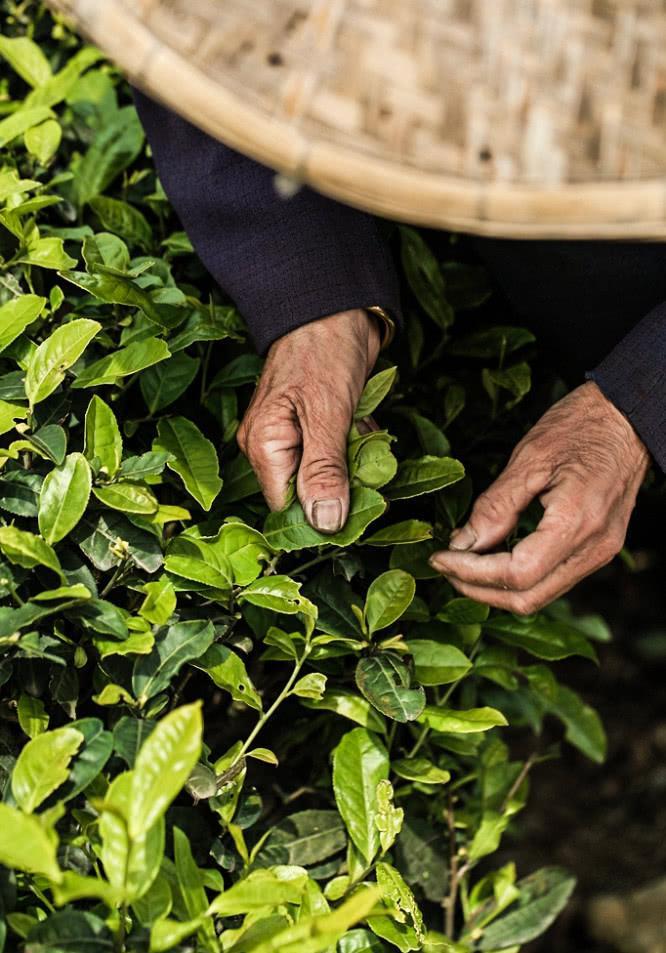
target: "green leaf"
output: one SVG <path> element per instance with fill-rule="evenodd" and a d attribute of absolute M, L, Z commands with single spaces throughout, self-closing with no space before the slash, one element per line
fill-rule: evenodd
<path fill-rule="evenodd" d="M 377 881 L 382 890 L 384 898 L 394 904 L 400 912 L 409 919 L 419 941 L 423 942 L 425 935 L 424 920 L 413 893 L 397 869 L 388 863 L 380 862 L 376 868 Z"/>
<path fill-rule="evenodd" d="M 373 431 L 350 442 L 348 450 L 348 467 L 351 486 L 362 485 L 377 489 L 391 481 L 396 474 L 398 463 L 390 448 L 393 438 L 388 434 L 382 431 Z"/>
<path fill-rule="evenodd" d="M 46 301 L 44 297 L 32 294 L 25 294 L 10 300 L 0 307 L 0 352 L 25 331 L 28 326 L 37 319 L 42 312 Z"/>
<path fill-rule="evenodd" d="M 276 907 L 286 903 L 299 903 L 307 882 L 307 875 L 302 871 L 286 869 L 283 876 L 279 876 L 277 871 L 259 869 L 250 872 L 246 878 L 236 883 L 213 900 L 209 907 L 209 913 L 224 917 L 236 916 L 264 908 L 268 906 Z"/>
<path fill-rule="evenodd" d="M 41 699 L 22 693 L 19 698 L 17 706 L 17 713 L 19 724 L 22 729 L 30 738 L 34 738 L 47 730 L 49 722 L 49 716 L 45 709 L 44 704 Z"/>
<path fill-rule="evenodd" d="M 80 732 L 68 727 L 64 727 L 38 735 L 24 746 L 16 762 L 12 775 L 12 792 L 19 807 L 27 813 L 31 813 L 55 790 L 67 779 L 70 761 L 81 745 L 84 739 Z"/>
<path fill-rule="evenodd" d="M 442 685 L 454 682 L 461 678 L 472 668 L 472 664 L 466 656 L 455 646 L 430 640 L 410 639 L 407 644 L 414 661 L 417 679 L 424 685 Z"/>
<path fill-rule="evenodd" d="M 396 378 L 397 372 L 397 367 L 392 367 L 376 374 L 368 380 L 363 391 L 355 412 L 355 418 L 359 419 L 372 414 L 379 405 L 386 397 L 392 388 Z"/>
<path fill-rule="evenodd" d="M 451 354 L 462 356 L 489 359 L 496 357 L 503 360 L 504 356 L 536 340 L 533 333 L 524 328 L 508 326 L 495 326 L 490 328 L 475 332 L 451 343 L 448 349 Z"/>
<path fill-rule="evenodd" d="M 118 899 L 129 903 L 139 898 L 148 890 L 158 874 L 164 851 L 165 829 L 164 818 L 160 816 L 148 829 L 129 838 L 125 820 L 132 812 L 131 796 L 133 788 L 133 773 L 127 772 L 117 776 L 108 788 L 100 811 L 99 832 L 102 840 L 100 855 L 106 876 L 118 893 Z"/>
<path fill-rule="evenodd" d="M 421 306 L 439 328 L 445 329 L 454 322 L 454 313 L 446 298 L 444 277 L 441 268 L 420 234 L 413 228 L 406 226 L 400 226 L 402 266 L 410 286 Z"/>
<path fill-rule="evenodd" d="M 403 723 L 416 720 L 424 710 L 426 698 L 422 686 L 411 687 L 411 675 L 404 661 L 394 653 L 382 652 L 360 659 L 357 665 L 355 677 L 357 686 L 367 700 L 386 716 L 398 722 Z"/>
<path fill-rule="evenodd" d="M 490 951 L 522 945 L 531 941 L 546 931 L 567 904 L 576 883 L 575 878 L 562 869 L 554 867 L 545 867 L 517 883 L 520 893 L 517 908 L 501 917 L 485 928 L 478 949 Z"/>
<path fill-rule="evenodd" d="M 301 613 L 314 622 L 317 617 L 317 610 L 315 605 L 302 595 L 300 591 L 301 585 L 286 575 L 273 575 L 258 579 L 248 585 L 238 597 L 239 602 L 247 602 L 283 614 L 292 614 Z"/>
<path fill-rule="evenodd" d="M 39 267 L 62 271 L 70 269 L 76 264 L 76 260 L 67 255 L 64 249 L 63 239 L 56 237 L 39 238 L 36 232 L 28 240 L 26 251 L 19 260 L 22 263 Z"/>
<path fill-rule="evenodd" d="M 56 543 L 69 534 L 84 514 L 88 504 L 91 487 L 91 476 L 90 467 L 84 455 L 76 452 L 67 455 L 63 463 L 49 472 L 44 480 L 40 494 L 38 520 L 40 532 L 48 544 Z"/>
<path fill-rule="evenodd" d="M 173 585 L 165 575 L 156 581 L 146 583 L 143 588 L 146 597 L 139 608 L 139 614 L 152 623 L 158 625 L 164 625 L 170 618 L 176 608 L 177 600 Z"/>
<path fill-rule="evenodd" d="M 213 642 L 215 631 L 211 622 L 204 620 L 192 620 L 177 623 L 169 627 L 164 635 L 158 639 L 149 655 L 137 657 L 132 676 L 132 689 L 142 706 L 148 700 L 168 687 L 171 680 L 185 663 L 203 655 Z"/>
<path fill-rule="evenodd" d="M 450 600 L 437 614 L 437 619 L 456 625 L 471 625 L 484 623 L 487 619 L 489 614 L 489 607 L 485 605 L 463 597 Z"/>
<path fill-rule="evenodd" d="M 191 357 L 182 350 L 171 357 L 168 361 L 154 366 L 145 371 L 141 376 L 140 383 L 141 392 L 150 414 L 154 414 L 170 405 L 184 393 L 197 375 L 200 365 L 199 359 Z"/>
<path fill-rule="evenodd" d="M 287 864 L 303 867 L 319 864 L 344 850 L 347 840 L 345 830 L 340 816 L 337 811 L 327 810 L 306 810 L 291 815 L 272 828 L 257 857 L 257 861 L 260 865 Z"/>
<path fill-rule="evenodd" d="M 389 780 L 381 780 L 377 786 L 377 812 L 375 818 L 375 824 L 379 832 L 382 853 L 389 852 L 400 832 L 404 818 L 404 809 L 394 807 L 394 788 Z"/>
<path fill-rule="evenodd" d="M 391 500 L 410 498 L 442 489 L 457 482 L 465 476 L 464 466 L 458 461 L 449 457 L 436 457 L 428 455 L 418 459 L 406 460 L 400 463 L 396 477 L 387 488 L 385 494 Z"/>
<path fill-rule="evenodd" d="M 319 700 L 322 698 L 326 688 L 327 676 L 321 673 L 315 672 L 306 675 L 299 679 L 290 693 L 300 698 L 305 698 Z"/>
<path fill-rule="evenodd" d="M 548 660 L 559 660 L 576 654 L 592 660 L 597 660 L 596 652 L 588 640 L 581 632 L 564 622 L 551 621 L 540 614 L 533 618 L 522 619 L 509 615 L 491 617 L 484 625 L 484 629 L 506 644 L 523 649 L 536 657 Z"/>
<path fill-rule="evenodd" d="M 492 811 L 488 811 L 483 814 L 481 822 L 469 846 L 469 861 L 475 862 L 486 856 L 495 852 L 498 848 L 503 834 L 510 820 L 509 813 L 502 814 Z"/>
<path fill-rule="evenodd" d="M 31 407 L 48 397 L 64 379 L 65 373 L 80 357 L 91 340 L 101 329 L 101 324 L 90 319 L 80 318 L 71 321 L 57 328 L 36 350 L 29 361 L 25 382 L 25 390 Z"/>
<path fill-rule="evenodd" d="M 117 175 L 130 165 L 138 155 L 143 145 L 144 133 L 133 106 L 126 106 L 117 111 L 113 117 L 100 128 L 93 142 L 77 166 L 73 184 L 76 201 L 81 206 L 102 194 Z"/>
<path fill-rule="evenodd" d="M 416 757 L 402 759 L 392 762 L 392 770 L 400 777 L 404 779 L 430 785 L 446 784 L 452 776 L 449 771 L 439 768 L 425 758 Z"/>
<path fill-rule="evenodd" d="M 415 582 L 412 576 L 402 570 L 388 570 L 375 579 L 371 584 L 368 590 L 364 610 L 364 619 L 370 635 L 389 626 L 402 616 L 413 600 L 415 593 Z"/>
<path fill-rule="evenodd" d="M 71 387 L 76 388 L 90 387 L 116 383 L 121 378 L 132 375 L 150 366 L 170 357 L 170 350 L 162 339 L 155 337 L 148 337 L 138 341 L 134 342 L 87 366 L 77 377 Z"/>
<path fill-rule="evenodd" d="M 127 479 L 133 481 L 145 480 L 149 477 L 156 476 L 162 473 L 168 460 L 169 454 L 163 451 L 156 452 L 147 452 L 137 456 L 127 457 L 122 463 L 119 473 L 118 478 L 122 480 Z"/>
<path fill-rule="evenodd" d="M 488 707 L 476 708 L 463 711 L 427 706 L 419 719 L 435 731 L 454 734 L 465 734 L 486 731 L 494 727 L 505 726 L 508 722 L 502 713 L 495 709 Z"/>
<path fill-rule="evenodd" d="M 544 699 L 548 711 L 560 719 L 565 726 L 567 740 L 589 758 L 597 763 L 601 764 L 605 759 L 607 751 L 607 741 L 602 721 L 596 711 L 582 700 L 574 691 L 565 686 L 557 685 L 556 697 Z"/>
<path fill-rule="evenodd" d="M 115 415 L 109 406 L 99 396 L 94 395 L 91 400 L 86 411 L 85 420 L 85 440 L 84 453 L 87 459 L 97 472 L 101 472 L 111 478 L 115 476 L 121 465 L 123 442 Z"/>
<path fill-rule="evenodd" d="M 50 545 L 39 537 L 12 526 L 0 527 L 0 548 L 10 561 L 25 568 L 32 568 L 38 565 L 42 565 L 50 569 L 64 579 L 63 573 L 57 555 Z"/>
<path fill-rule="evenodd" d="M 309 526 L 299 502 L 295 501 L 285 510 L 269 514 L 264 525 L 264 535 L 269 545 L 275 550 L 287 552 L 320 545 L 348 546 L 360 538 L 369 524 L 383 513 L 387 504 L 377 491 L 366 487 L 355 487 L 351 489 L 350 514 L 345 527 L 336 535 L 327 535 L 320 533 Z"/>
<path fill-rule="evenodd" d="M 370 864 L 380 848 L 379 832 L 375 822 L 377 810 L 377 786 L 381 780 L 388 780 L 389 762 L 387 751 L 376 736 L 362 728 L 354 728 L 343 737 L 334 752 L 333 765 L 333 787 L 337 806 L 353 842 L 366 862 Z"/>
<path fill-rule="evenodd" d="M 158 511 L 158 502 L 151 490 L 144 486 L 127 482 L 93 487 L 93 493 L 96 498 L 107 507 L 127 513 L 143 515 L 151 515 Z"/>
<path fill-rule="evenodd" d="M 0 477 L 0 508 L 18 516 L 29 517 L 36 517 L 38 512 L 39 493 L 43 481 L 39 474 L 30 471 L 18 470 L 9 471 L 5 470 Z"/>
<path fill-rule="evenodd" d="M 431 524 L 421 520 L 411 519 L 378 530 L 364 540 L 364 544 L 379 547 L 409 544 L 432 538 L 433 529 Z"/>
<path fill-rule="evenodd" d="M 32 873 L 41 874 L 56 883 L 61 879 L 62 875 L 56 859 L 57 838 L 43 826 L 37 818 L 23 813 L 15 808 L 3 803 L 0 807 L 0 862 L 11 869 L 23 870 Z"/>
<path fill-rule="evenodd" d="M 40 46 L 26 36 L 10 37 L 0 35 L 0 54 L 27 84 L 33 87 L 39 87 L 51 78 L 52 72 L 49 63 Z"/>
<path fill-rule="evenodd" d="M 38 923 L 29 933 L 25 953 L 89 953 L 93 950 L 97 953 L 114 953 L 116 946 L 113 935 L 104 921 L 90 912 L 68 909 L 51 914 L 45 921 Z"/>
<path fill-rule="evenodd" d="M 27 409 L 25 406 L 0 400 L 0 433 L 5 433 L 14 429 L 16 421 L 25 419 L 27 415 Z"/>
<path fill-rule="evenodd" d="M 42 123 L 31 128 L 24 133 L 24 140 L 27 151 L 36 158 L 41 165 L 46 165 L 53 157 L 59 148 L 62 137 L 62 129 L 58 121 L 54 119 L 47 119 Z"/>
<path fill-rule="evenodd" d="M 528 363 L 522 362 L 513 366 L 501 369 L 492 369 L 484 368 L 482 372 L 482 382 L 491 400 L 495 400 L 500 390 L 507 390 L 513 397 L 506 403 L 507 409 L 515 406 L 529 391 L 531 387 L 531 371 Z"/>
<path fill-rule="evenodd" d="M 158 436 L 153 445 L 153 450 L 162 450 L 172 454 L 167 464 L 170 469 L 179 475 L 188 493 L 195 498 L 204 510 L 210 510 L 213 502 L 220 491 L 222 484 L 219 474 L 219 463 L 217 453 L 213 444 L 205 438 L 197 426 L 182 416 L 161 420 L 158 425 Z"/>
<path fill-rule="evenodd" d="M 262 702 L 247 672 L 244 662 L 238 655 L 225 645 L 214 643 L 203 654 L 192 662 L 194 666 L 206 672 L 217 686 L 229 692 L 234 700 L 245 704 L 259 711 L 262 711 Z"/>
<path fill-rule="evenodd" d="M 332 689 L 328 688 L 321 699 L 308 699 L 303 701 L 304 706 L 317 710 L 325 710 L 333 712 L 377 733 L 383 734 L 386 728 L 384 719 L 365 698 L 360 697 L 342 689 Z"/>
<path fill-rule="evenodd" d="M 102 226 L 105 230 L 118 235 L 131 246 L 138 246 L 145 250 L 151 246 L 153 239 L 153 233 L 150 225 L 140 210 L 127 202 L 104 195 L 100 195 L 91 199 L 89 204 L 99 219 Z"/>
<path fill-rule="evenodd" d="M 8 144 L 34 126 L 54 116 L 49 108 L 40 106 L 32 108 L 21 108 L 0 122 L 0 148 L 4 148 Z"/>
<path fill-rule="evenodd" d="M 171 802 L 181 790 L 200 755 L 202 730 L 201 703 L 197 702 L 176 709 L 162 719 L 141 747 L 134 767 L 129 802 L 128 831 L 130 838 L 135 838 L 148 830 L 163 816 Z"/>

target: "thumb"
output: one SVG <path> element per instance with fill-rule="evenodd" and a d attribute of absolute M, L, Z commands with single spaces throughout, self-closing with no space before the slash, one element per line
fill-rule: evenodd
<path fill-rule="evenodd" d="M 347 467 L 347 435 L 351 422 L 351 414 L 328 417 L 331 423 L 323 424 L 320 419 L 315 427 L 301 420 L 303 446 L 297 481 L 297 492 L 309 524 L 322 533 L 333 534 L 341 530 L 347 520 L 349 509 L 349 487 Z"/>
<path fill-rule="evenodd" d="M 451 550 L 481 552 L 494 549 L 504 541 L 517 524 L 520 514 L 545 487 L 547 479 L 531 480 L 522 468 L 515 467 L 510 464 L 500 476 L 476 501 L 466 524 L 451 534 L 449 545 Z"/>

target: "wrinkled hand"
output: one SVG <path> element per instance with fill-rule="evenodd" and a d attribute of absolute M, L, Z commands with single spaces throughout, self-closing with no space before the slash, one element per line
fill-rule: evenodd
<path fill-rule="evenodd" d="M 475 600 L 522 615 L 533 613 L 569 590 L 577 582 L 608 563 L 622 548 L 635 499 L 649 464 L 649 453 L 626 418 L 606 399 L 595 383 L 587 383 L 577 388 L 549 410 L 517 446 L 501 476 L 476 501 L 467 524 L 452 535 L 449 550 L 437 553 L 431 559 L 432 566 L 446 576 L 460 593 Z M 537 496 L 546 511 L 535 531 L 519 542 L 511 552 L 494 552 L 514 528 L 521 512 Z"/>
<path fill-rule="evenodd" d="M 270 348 L 260 381 L 238 432 L 238 441 L 256 473 L 269 507 L 273 510 L 283 508 L 287 497 L 289 480 L 297 472 L 296 491 L 309 523 L 321 532 L 334 533 L 340 530 L 346 521 L 349 509 L 349 489 L 347 473 L 347 437 L 362 390 L 380 350 L 380 334 L 375 320 L 360 308 L 314 321 L 300 327 L 278 339 Z"/>

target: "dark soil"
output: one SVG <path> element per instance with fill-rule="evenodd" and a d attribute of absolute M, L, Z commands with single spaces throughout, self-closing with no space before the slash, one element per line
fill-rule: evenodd
<path fill-rule="evenodd" d="M 626 893 L 666 874 L 666 543 L 666 498 L 654 493 L 641 501 L 634 518 L 628 542 L 639 568 L 631 573 L 619 560 L 577 588 L 572 599 L 578 610 L 601 612 L 612 625 L 614 642 L 600 646 L 600 668 L 574 660 L 560 664 L 564 682 L 573 686 L 601 713 L 608 734 L 609 752 L 605 765 L 596 766 L 566 746 L 563 759 L 540 765 L 534 772 L 528 805 L 517 828 L 517 836 L 506 841 L 506 859 L 515 859 L 521 875 L 546 864 L 561 864 L 576 874 L 579 886 L 568 909 L 544 938 L 525 949 L 535 953 L 613 953 L 612 949 L 594 942 L 588 932 L 585 913 L 588 899 L 603 893 Z"/>

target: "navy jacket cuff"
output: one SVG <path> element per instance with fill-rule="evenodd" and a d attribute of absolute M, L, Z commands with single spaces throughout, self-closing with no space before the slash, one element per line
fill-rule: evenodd
<path fill-rule="evenodd" d="M 595 369 L 587 373 L 587 378 L 595 382 L 610 401 L 625 414 L 661 469 L 666 473 L 666 302 L 648 314 L 613 350 Z"/>
<path fill-rule="evenodd" d="M 304 186 L 289 199 L 277 194 L 274 171 L 223 145 L 172 112 L 135 91 L 135 101 L 150 143 L 160 179 L 203 264 L 235 303 L 247 323 L 258 351 L 264 354 L 275 339 L 310 321 L 342 311 L 375 305 L 384 308 L 399 325 L 401 321 L 399 281 L 381 221 L 372 216 L 336 202 Z"/>

